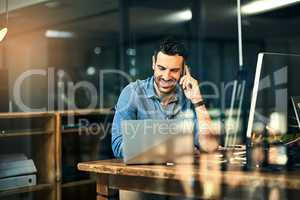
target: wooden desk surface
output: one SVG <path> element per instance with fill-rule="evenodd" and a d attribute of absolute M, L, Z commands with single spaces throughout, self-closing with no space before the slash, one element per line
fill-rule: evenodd
<path fill-rule="evenodd" d="M 300 172 L 270 172 L 248 171 L 243 171 L 236 168 L 234 170 L 222 171 L 220 165 L 217 161 L 211 161 L 211 156 L 206 155 L 199 161 L 200 165 L 181 165 L 179 164 L 171 166 L 159 165 L 126 165 L 120 160 L 112 159 L 114 160 L 106 160 L 87 162 L 79 163 L 78 168 L 79 170 L 101 174 L 114 175 L 129 176 L 162 179 L 171 179 L 183 181 L 192 181 L 196 180 L 203 183 L 208 181 L 212 182 L 225 184 L 231 186 L 251 186 L 255 182 L 271 185 L 279 185 L 285 188 L 294 189 L 300 189 Z"/>

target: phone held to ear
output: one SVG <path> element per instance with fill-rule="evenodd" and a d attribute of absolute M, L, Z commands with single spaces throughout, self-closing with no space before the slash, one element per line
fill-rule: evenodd
<path fill-rule="evenodd" d="M 185 64 L 185 61 L 183 64 L 183 69 L 181 74 L 181 78 L 185 76 L 186 75 L 190 75 L 188 65 Z M 187 88 L 182 87 L 182 84 L 181 86 L 183 90 L 185 90 L 189 88 L 190 89 L 192 89 L 192 85 L 190 84 L 188 84 L 188 88 L 186 87 Z"/>
<path fill-rule="evenodd" d="M 185 63 L 184 61 L 183 65 L 183 69 L 181 73 L 181 78 L 187 74 L 186 72 L 188 67 Z"/>

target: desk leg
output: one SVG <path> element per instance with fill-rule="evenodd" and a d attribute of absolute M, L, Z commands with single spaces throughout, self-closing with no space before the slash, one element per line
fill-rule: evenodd
<path fill-rule="evenodd" d="M 109 189 L 109 179 L 108 175 L 104 174 L 99 174 L 101 175 L 98 175 L 96 188 L 97 196 L 96 200 L 119 200 L 119 194 L 118 190 Z"/>

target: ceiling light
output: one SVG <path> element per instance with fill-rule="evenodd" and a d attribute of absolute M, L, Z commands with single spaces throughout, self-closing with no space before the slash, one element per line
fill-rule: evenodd
<path fill-rule="evenodd" d="M 247 15 L 253 15 L 258 14 L 285 7 L 295 4 L 300 2 L 300 0 L 257 0 L 246 4 L 242 6 L 241 10 L 242 14 Z"/>
<path fill-rule="evenodd" d="M 192 11 L 189 9 L 179 12 L 176 14 L 179 19 L 182 19 L 182 21 L 188 21 L 192 19 Z"/>
<path fill-rule="evenodd" d="M 168 15 L 163 19 L 168 22 L 172 22 L 176 23 L 179 22 L 190 21 L 192 18 L 192 11 L 189 9 L 185 9 L 187 10 L 183 10 L 172 13 Z"/>
<path fill-rule="evenodd" d="M 2 28 L 0 31 L 0 42 L 4 39 L 7 34 L 8 30 L 8 0 L 6 0 L 6 27 Z"/>
<path fill-rule="evenodd" d="M 101 54 L 102 50 L 100 46 L 99 48 L 98 46 L 94 48 L 94 53 L 97 55 Z"/>
<path fill-rule="evenodd" d="M 0 42 L 3 40 L 7 33 L 8 29 L 5 27 L 6 28 L 2 28 L 0 31 Z"/>
<path fill-rule="evenodd" d="M 96 72 L 96 71 L 95 67 L 92 66 L 88 67 L 88 68 L 86 72 L 89 76 L 90 74 L 90 76 L 95 74 Z"/>
<path fill-rule="evenodd" d="M 51 2 L 47 2 L 46 1 L 45 6 L 51 9 L 59 7 L 61 4 L 61 2 L 57 1 L 49 1 Z"/>
<path fill-rule="evenodd" d="M 70 38 L 74 37 L 74 33 L 66 31 L 52 30 L 48 30 L 45 32 L 45 36 L 49 38 Z"/>

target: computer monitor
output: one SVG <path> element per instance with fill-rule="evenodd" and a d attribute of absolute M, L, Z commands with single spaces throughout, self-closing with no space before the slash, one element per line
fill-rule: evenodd
<path fill-rule="evenodd" d="M 252 95 L 247 132 L 248 150 L 255 151 L 262 151 L 260 152 L 252 152 L 252 164 L 269 166 L 271 165 L 284 166 L 297 164 L 299 162 L 296 151 L 299 151 L 299 144 L 297 139 L 300 137 L 298 124 L 291 97 L 300 96 L 299 84 L 300 64 L 300 55 L 283 54 L 275 53 L 259 53 L 258 58 Z M 259 158 L 259 157 L 260 153 L 264 155 Z"/>
<path fill-rule="evenodd" d="M 291 100 L 293 104 L 294 111 L 296 118 L 299 130 L 300 132 L 300 96 L 291 96 Z"/>

